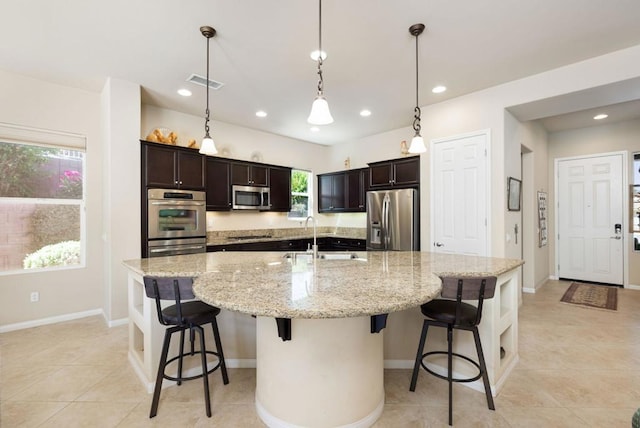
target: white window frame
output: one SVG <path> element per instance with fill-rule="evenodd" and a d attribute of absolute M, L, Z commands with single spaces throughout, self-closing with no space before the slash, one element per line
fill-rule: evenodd
<path fill-rule="evenodd" d="M 307 192 L 295 192 L 291 191 L 291 197 L 296 196 L 306 196 L 308 201 L 307 208 L 307 216 L 313 215 L 313 208 L 314 204 L 313 193 L 313 172 L 305 169 L 293 168 L 291 174 L 295 171 L 299 171 L 307 173 Z M 291 216 L 292 211 L 289 211 L 286 217 L 290 220 L 298 221 L 302 221 L 306 219 L 306 217 L 299 217 Z"/>
<path fill-rule="evenodd" d="M 0 276 L 20 274 L 28 274 L 46 271 L 81 269 L 86 267 L 86 249 L 87 245 L 86 216 L 86 191 L 87 187 L 86 172 L 86 137 L 82 135 L 56 131 L 25 127 L 12 124 L 0 123 L 0 142 L 24 145 L 29 145 L 54 149 L 80 152 L 84 154 L 82 158 L 82 175 L 83 191 L 81 199 L 4 197 L 0 196 L 0 203 L 5 204 L 65 205 L 79 205 L 80 217 L 80 252 L 78 264 L 38 268 L 6 270 L 0 271 Z"/>

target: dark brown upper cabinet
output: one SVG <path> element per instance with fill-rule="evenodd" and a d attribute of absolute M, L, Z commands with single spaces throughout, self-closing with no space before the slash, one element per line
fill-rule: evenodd
<path fill-rule="evenodd" d="M 230 172 L 231 166 L 230 162 L 226 160 L 212 157 L 208 157 L 206 163 L 206 209 L 209 211 L 226 211 L 231 210 L 232 201 L 231 198 Z"/>
<path fill-rule="evenodd" d="M 231 184 L 234 185 L 259 186 L 269 186 L 268 175 L 268 168 L 269 167 L 257 164 L 249 163 L 231 162 Z"/>
<path fill-rule="evenodd" d="M 196 150 L 182 147 L 169 146 L 153 143 L 143 142 L 142 149 L 143 170 L 142 170 L 145 187 L 174 188 L 196 190 L 203 190 L 205 187 L 205 156 L 199 154 Z"/>
<path fill-rule="evenodd" d="M 268 167 L 269 171 L 270 195 L 271 203 L 270 211 L 285 212 L 289 212 L 291 209 L 291 168 L 283 167 L 272 167 Z"/>
<path fill-rule="evenodd" d="M 420 183 L 420 156 L 412 156 L 414 157 L 396 159 L 378 162 L 369 163 L 369 186 L 371 190 L 399 187 L 417 187 Z"/>
<path fill-rule="evenodd" d="M 366 179 L 368 181 L 368 168 L 364 168 L 317 175 L 318 177 L 318 211 L 323 213 L 338 212 L 365 212 Z"/>

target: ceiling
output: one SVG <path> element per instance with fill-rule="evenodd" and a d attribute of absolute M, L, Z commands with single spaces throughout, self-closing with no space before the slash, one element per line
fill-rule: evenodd
<path fill-rule="evenodd" d="M 420 89 L 419 102 L 423 106 L 586 59 L 640 44 L 640 2 L 636 0 L 587 1 L 581 0 L 539 0 L 527 2 L 448 0 L 325 0 L 322 5 L 323 48 L 328 54 L 323 67 L 325 94 L 335 121 L 314 133 L 306 121 L 317 88 L 317 65 L 308 54 L 318 47 L 318 2 L 314 0 L 195 0 L 180 2 L 173 0 L 138 1 L 52 0 L 9 1 L 2 5 L 3 24 L 0 28 L 0 69 L 91 91 L 100 91 L 108 76 L 141 84 L 144 103 L 204 117 L 205 88 L 185 81 L 193 73 L 206 75 L 206 41 L 198 27 L 208 24 L 218 30 L 211 42 L 211 78 L 224 83 L 221 89 L 210 92 L 211 118 L 319 144 L 337 144 L 412 124 L 415 99 L 415 39 L 407 32 L 410 25 L 421 22 L 428 28 L 419 38 Z M 439 83 L 449 88 L 444 94 L 433 94 L 430 89 Z M 184 86 L 194 93 L 186 99 L 175 92 Z M 365 108 L 373 112 L 369 118 L 360 118 L 359 111 Z M 262 119 L 255 116 L 257 110 L 265 110 L 269 115 Z M 561 130 L 562 124 L 547 122 L 548 126 Z M 637 104 L 632 104 L 634 112 L 640 112 Z"/>

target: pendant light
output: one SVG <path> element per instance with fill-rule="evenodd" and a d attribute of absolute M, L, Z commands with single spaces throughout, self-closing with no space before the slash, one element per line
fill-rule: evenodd
<path fill-rule="evenodd" d="M 209 122 L 210 118 L 209 101 L 209 40 L 216 35 L 216 30 L 209 26 L 201 26 L 200 30 L 202 34 L 207 40 L 207 46 L 206 89 L 206 100 L 205 123 L 205 135 L 202 141 L 199 153 L 206 155 L 215 155 L 217 152 L 213 139 L 209 136 Z"/>
<path fill-rule="evenodd" d="M 317 95 L 312 105 L 310 114 L 307 120 L 309 124 L 320 125 L 325 125 L 333 122 L 333 118 L 330 113 L 328 104 L 323 94 L 323 84 L 322 65 L 323 61 L 322 54 L 322 0 L 319 0 L 319 52 L 317 61 L 318 63 L 318 73 L 319 79 L 317 89 L 318 90 Z"/>
<path fill-rule="evenodd" d="M 419 74 L 418 63 L 418 36 L 423 32 L 425 28 L 424 24 L 413 24 L 409 29 L 409 32 L 415 37 L 416 47 L 416 105 L 414 109 L 414 116 L 413 127 L 415 134 L 411 141 L 409 149 L 409 153 L 421 153 L 426 152 L 424 141 L 420 133 L 421 127 L 420 123 L 421 119 L 421 112 L 418 99 L 419 90 L 418 79 Z"/>

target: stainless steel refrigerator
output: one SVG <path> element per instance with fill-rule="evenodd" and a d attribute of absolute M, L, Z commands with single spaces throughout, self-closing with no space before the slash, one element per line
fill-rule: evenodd
<path fill-rule="evenodd" d="M 414 189 L 398 189 L 394 190 L 367 191 L 366 209 L 367 213 L 367 250 L 419 250 L 419 210 L 418 191 Z"/>

